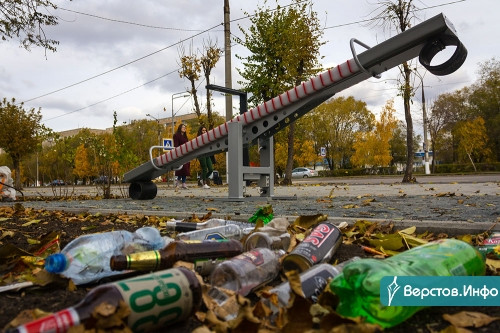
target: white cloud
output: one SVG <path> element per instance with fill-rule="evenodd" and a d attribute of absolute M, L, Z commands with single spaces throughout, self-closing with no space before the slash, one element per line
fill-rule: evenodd
<path fill-rule="evenodd" d="M 70 11 L 60 10 L 53 11 L 60 19 L 60 25 L 46 29 L 47 36 L 60 41 L 58 52 L 45 55 L 45 50 L 34 48 L 30 53 L 20 48 L 16 40 L 0 42 L 2 57 L 0 64 L 0 87 L 3 97 L 26 101 L 25 107 L 41 107 L 46 125 L 58 131 L 80 127 L 107 128 L 113 125 L 113 112 L 117 111 L 119 123 L 142 118 L 148 113 L 156 117 L 171 117 L 172 94 L 185 91 L 189 84 L 177 74 L 179 45 L 180 40 L 186 48 L 200 49 L 207 38 L 217 41 L 219 46 L 223 47 L 223 1 L 208 2 L 200 0 L 165 2 L 146 0 L 132 2 L 87 0 L 83 1 L 57 1 L 58 5 Z M 424 79 L 426 97 L 431 99 L 442 93 L 474 83 L 478 63 L 499 55 L 499 46 L 494 37 L 500 23 L 497 18 L 500 2 L 488 0 L 468 0 L 421 11 L 423 18 L 429 18 L 442 12 L 453 22 L 459 36 L 469 52 L 466 63 L 454 74 L 439 79 L 427 73 Z M 320 49 L 325 67 L 344 62 L 352 57 L 349 45 L 350 38 L 356 38 L 372 46 L 388 38 L 389 34 L 382 29 L 364 24 L 346 24 L 368 19 L 376 6 L 364 0 L 314 0 L 314 6 L 323 27 L 326 44 Z M 391 80 L 397 79 L 397 70 L 390 70 L 381 80 L 371 79 L 345 90 L 340 95 L 350 94 L 364 101 L 375 111 L 397 93 Z M 253 13 L 257 5 L 262 6 L 264 1 L 237 1 L 231 0 L 231 19 L 236 20 Z M 232 47 L 233 88 L 238 89 L 237 81 L 241 80 L 236 70 L 241 66 L 234 54 L 245 55 L 246 51 L 239 44 Z M 212 73 L 212 84 L 224 85 L 224 58 L 223 57 Z M 175 99 L 174 109 L 178 114 L 190 112 L 191 102 Z M 231 24 L 232 35 L 242 37 L 238 25 L 248 26 L 249 19 L 240 19 Z M 215 109 L 224 114 L 224 98 L 215 93 Z M 432 6 L 447 3 L 443 1 L 418 4 Z M 291 1 L 279 1 L 280 5 L 287 5 Z M 237 109 L 238 103 L 236 97 L 232 105 Z M 133 22 L 137 25 L 125 24 L 117 21 Z M 202 95 L 205 83 L 201 82 L 200 89 Z M 85 13 L 90 15 L 83 15 L 71 11 Z M 267 1 L 269 6 L 275 3 Z M 164 28 L 152 28 L 145 25 Z"/>

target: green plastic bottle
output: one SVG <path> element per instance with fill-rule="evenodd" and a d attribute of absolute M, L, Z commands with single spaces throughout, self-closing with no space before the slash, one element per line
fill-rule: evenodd
<path fill-rule="evenodd" d="M 378 324 L 384 328 L 393 327 L 403 322 L 424 307 L 416 306 L 383 306 L 380 301 L 380 281 L 385 276 L 477 276 L 485 274 L 485 263 L 481 254 L 472 246 L 465 242 L 454 239 L 443 239 L 414 248 L 385 259 L 363 259 L 355 261 L 346 265 L 341 274 L 335 277 L 330 284 L 330 288 L 339 298 L 340 302 L 336 310 L 340 314 L 346 317 L 365 317 L 367 322 Z"/>

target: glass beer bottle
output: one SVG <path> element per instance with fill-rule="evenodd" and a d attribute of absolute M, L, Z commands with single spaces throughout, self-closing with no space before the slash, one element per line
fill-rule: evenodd
<path fill-rule="evenodd" d="M 191 242 L 175 241 L 170 243 L 164 248 L 160 250 L 134 253 L 127 255 L 120 255 L 112 256 L 110 262 L 110 269 L 120 271 L 125 270 L 148 271 L 170 268 L 179 260 L 194 262 L 198 260 L 224 258 L 230 258 L 242 253 L 243 249 L 242 243 L 237 240 L 225 240 L 221 241 L 211 241 Z"/>
<path fill-rule="evenodd" d="M 75 305 L 50 315 L 17 327 L 9 332 L 23 333 L 66 332 L 72 327 L 83 324 L 86 330 L 95 328 L 98 319 L 93 317 L 94 308 L 102 304 L 106 304 L 111 307 L 118 307 L 120 302 L 124 302 L 130 309 L 130 313 L 126 319 L 127 324 L 133 332 L 144 332 L 157 330 L 168 325 L 188 318 L 201 306 L 202 294 L 201 286 L 194 272 L 184 268 L 173 268 L 112 283 L 101 285 L 90 290 L 83 300 Z"/>

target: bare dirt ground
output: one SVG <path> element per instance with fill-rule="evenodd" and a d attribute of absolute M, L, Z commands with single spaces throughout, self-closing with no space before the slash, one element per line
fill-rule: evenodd
<path fill-rule="evenodd" d="M 118 229 L 133 231 L 142 226 L 148 225 L 157 227 L 162 231 L 161 224 L 168 218 L 164 216 L 144 215 L 85 213 L 76 213 L 30 208 L 28 203 L 45 202 L 57 202 L 63 205 L 69 198 L 48 198 L 25 197 L 24 201 L 0 206 L 0 286 L 12 281 L 14 275 L 34 273 L 36 268 L 19 265 L 19 256 L 34 253 L 48 237 L 59 235 L 61 249 L 73 239 L 83 234 L 109 231 Z M 67 279 L 56 279 L 45 285 L 37 285 L 16 291 L 8 291 L 0 294 L 0 328 L 8 328 L 10 322 L 24 310 L 39 309 L 48 312 L 55 312 L 78 303 L 92 286 L 77 287 L 74 291 L 70 288 Z M 457 328 L 442 318 L 446 314 L 455 314 L 462 311 L 484 314 L 493 318 L 500 318 L 500 307 L 432 307 L 421 311 L 397 327 L 385 331 L 388 332 L 455 332 Z M 335 257 L 341 262 L 355 256 L 368 257 L 372 255 L 361 250 L 357 245 L 342 245 Z M 196 316 L 169 329 L 179 332 L 191 331 L 202 324 Z M 493 320 L 490 324 L 479 327 L 466 327 L 469 332 L 500 332 L 500 320 Z M 284 332 L 302 332 L 305 326 L 297 324 L 285 327 Z M 239 328 L 249 332 L 257 332 L 258 326 L 247 325 Z M 311 323 L 309 327 L 317 332 L 327 332 L 328 330 Z M 72 200 L 89 202 L 91 198 L 79 197 Z M 113 207 L 113 199 L 109 199 L 105 205 Z M 257 298 L 249 298 L 254 303 Z M 292 325 L 295 318 L 290 318 Z M 207 311 L 203 307 L 200 312 Z M 494 213 L 498 212 L 497 207 Z"/>

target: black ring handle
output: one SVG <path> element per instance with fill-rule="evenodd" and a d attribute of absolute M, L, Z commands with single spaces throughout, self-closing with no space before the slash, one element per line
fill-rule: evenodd
<path fill-rule="evenodd" d="M 448 35 L 441 35 L 435 39 L 426 43 L 419 53 L 419 62 L 430 72 L 435 75 L 440 76 L 451 74 L 461 67 L 465 61 L 467 56 L 467 50 L 465 47 L 456 36 Z M 446 46 L 450 46 L 455 44 L 456 49 L 453 55 L 445 62 L 435 66 L 431 66 L 431 62 L 435 55 L 446 48 Z"/>

